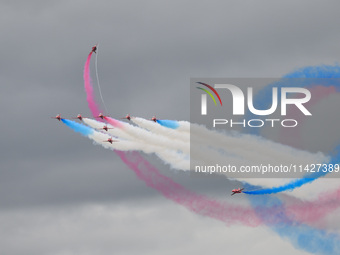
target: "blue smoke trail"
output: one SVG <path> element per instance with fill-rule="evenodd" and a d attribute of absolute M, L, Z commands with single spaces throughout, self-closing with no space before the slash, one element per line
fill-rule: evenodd
<path fill-rule="evenodd" d="M 179 127 L 179 123 L 177 121 L 171 120 L 157 120 L 157 124 L 158 123 L 163 126 L 169 128 L 173 129 L 177 129 Z"/>
<path fill-rule="evenodd" d="M 327 231 L 313 228 L 304 224 L 299 223 L 290 219 L 285 215 L 284 206 L 280 200 L 271 196 L 266 195 L 255 199 L 250 200 L 253 207 L 256 213 L 263 221 L 283 238 L 289 239 L 293 246 L 311 253 L 330 255 L 336 255 L 340 254 L 340 247 L 339 236 L 331 233 L 327 233 Z M 273 208 L 280 213 L 273 214 L 270 212 Z"/>
<path fill-rule="evenodd" d="M 322 176 L 326 175 L 327 171 L 326 173 L 318 172 L 320 173 L 315 173 L 310 175 L 310 177 L 306 177 L 304 178 L 298 179 L 287 184 L 281 186 L 264 189 L 249 191 L 243 191 L 243 193 L 250 195 L 258 195 L 273 194 L 278 193 L 289 190 L 292 190 L 296 188 L 300 187 L 305 184 L 310 183 L 314 181 L 318 178 Z"/>
<path fill-rule="evenodd" d="M 310 66 L 301 68 L 282 77 L 283 78 L 266 86 L 266 87 L 259 91 L 253 100 L 253 104 L 256 109 L 268 109 L 272 102 L 272 91 L 273 87 L 303 87 L 307 88 L 313 85 L 319 84 L 325 87 L 334 86 L 338 92 L 340 89 L 340 66 L 336 65 L 335 66 L 327 65 L 322 65 L 320 66 Z M 248 131 L 253 134 L 259 134 L 260 130 L 256 128 L 248 128 Z M 247 113 L 249 118 L 253 117 L 253 114 Z M 280 102 L 280 93 L 278 99 Z M 255 116 L 258 118 L 261 116 Z"/>
<path fill-rule="evenodd" d="M 78 132 L 85 136 L 89 136 L 89 135 L 93 134 L 94 130 L 93 129 L 82 124 L 78 123 L 77 122 L 65 119 L 61 119 L 61 121 L 76 132 Z"/>
<path fill-rule="evenodd" d="M 295 222 L 287 218 L 283 209 L 281 213 L 273 215 L 260 208 L 272 206 L 281 206 L 281 201 L 277 198 L 267 195 L 254 198 L 249 196 L 250 201 L 257 214 L 264 220 L 264 222 L 283 238 L 290 240 L 294 247 L 299 248 L 311 253 L 330 255 L 340 254 L 339 236 L 323 230 L 318 230 L 306 225 Z M 288 78 L 294 78 L 298 77 L 307 78 L 340 78 L 340 66 L 317 66 L 315 67 L 304 67 L 283 77 Z M 269 107 L 268 98 L 271 98 L 271 90 L 274 85 L 269 88 L 266 88 L 261 91 L 267 92 L 267 96 L 256 97 L 255 101 L 259 106 L 262 102 L 264 107 L 261 109 L 265 109 Z M 286 185 L 287 190 L 297 185 L 305 183 L 308 179 L 304 178 Z M 332 84 L 323 82 L 323 86 L 333 85 L 338 92 L 340 88 L 339 82 Z M 339 163 L 339 151 L 337 156 L 333 157 L 330 163 Z M 310 182 L 314 181 L 317 178 L 322 176 L 322 172 L 319 177 L 317 173 L 311 176 Z M 281 192 L 285 187 L 272 188 L 275 191 Z M 256 192 L 266 194 L 270 189 L 261 190 Z M 246 185 L 245 189 L 254 189 L 254 186 Z M 304 86 L 309 87 L 307 86 L 314 84 L 313 83 L 305 83 Z M 274 220 L 280 219 L 280 222 L 274 223 Z M 336 148 L 338 151 L 340 146 Z"/>
<path fill-rule="evenodd" d="M 334 66 L 324 65 L 322 66 L 308 67 L 304 67 L 297 70 L 284 76 L 284 78 L 267 86 L 259 92 L 259 95 L 254 99 L 254 103 L 257 109 L 265 109 L 269 108 L 271 101 L 270 103 L 268 99 L 272 98 L 272 87 L 307 87 L 312 85 L 321 84 L 326 87 L 329 86 L 334 86 L 339 92 L 340 88 L 340 66 Z M 243 192 L 250 195 L 257 195 L 272 194 L 277 193 L 288 190 L 292 190 L 301 186 L 307 183 L 311 183 L 318 178 L 323 176 L 330 172 L 327 171 L 318 172 L 310 174 L 301 179 L 298 179 L 282 186 L 265 189 L 250 191 Z M 339 154 L 332 158 L 332 160 L 327 164 L 339 164 Z M 261 130 L 252 128 L 253 134 L 258 132 Z M 339 145 L 336 149 L 337 152 L 339 149 Z"/>
<path fill-rule="evenodd" d="M 281 186 L 264 189 L 249 191 L 243 191 L 243 193 L 250 195 L 258 195 L 273 194 L 289 190 L 292 190 L 296 188 L 300 187 L 305 184 L 310 183 L 323 176 L 324 176 L 332 171 L 329 169 L 320 168 L 320 171 L 318 172 L 311 173 L 307 175 L 303 178 L 295 180 L 291 182 Z M 327 166 L 332 165 L 339 164 L 340 160 L 340 146 L 339 144 L 335 150 L 336 155 L 332 157 L 330 161 L 326 164 Z"/>
<path fill-rule="evenodd" d="M 288 74 L 283 77 L 285 78 L 340 78 L 340 66 L 336 65 L 335 66 L 327 65 L 322 65 L 318 66 L 309 66 L 300 68 L 295 71 Z"/>
<path fill-rule="evenodd" d="M 270 101 L 268 100 L 272 98 L 272 88 L 275 87 L 281 88 L 282 87 L 308 87 L 317 84 L 321 84 L 326 87 L 333 86 L 340 92 L 340 84 L 339 80 L 340 76 L 340 66 L 321 65 L 323 66 L 310 66 L 301 68 L 282 77 L 282 79 L 267 86 L 258 93 L 254 100 L 254 105 L 261 109 L 265 109 L 269 107 Z"/>

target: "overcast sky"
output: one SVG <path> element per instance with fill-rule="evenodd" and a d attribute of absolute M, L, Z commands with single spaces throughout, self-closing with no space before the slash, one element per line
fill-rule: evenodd
<path fill-rule="evenodd" d="M 9 255 L 134 254 L 245 254 L 251 249 L 253 254 L 306 254 L 265 227 L 251 228 L 238 225 L 227 228 L 223 223 L 206 217 L 198 216 L 166 199 L 139 180 L 115 154 L 74 133 L 50 117 L 59 113 L 66 117 L 73 117 L 79 113 L 89 116 L 83 82 L 83 68 L 87 55 L 94 44 L 98 43 L 98 71 L 104 99 L 111 116 L 119 118 L 128 114 L 148 118 L 154 115 L 166 119 L 189 120 L 189 86 L 191 77 L 279 77 L 301 66 L 337 63 L 340 58 L 339 1 L 114 1 L 19 1 L 1 0 L 0 5 L 0 35 L 1 46 L 0 69 L 0 106 L 2 110 L 0 160 L 0 253 Z M 238 183 L 220 179 L 194 180 L 187 175 L 170 169 L 152 155 L 149 159 L 165 174 L 191 189 L 223 200 Z M 90 65 L 94 79 L 94 65 Z"/>

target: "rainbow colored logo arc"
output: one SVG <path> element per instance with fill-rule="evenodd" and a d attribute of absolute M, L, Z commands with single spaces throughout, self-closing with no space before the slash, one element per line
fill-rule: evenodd
<path fill-rule="evenodd" d="M 205 83 L 199 82 L 197 82 L 197 83 L 207 87 L 208 88 L 216 95 L 219 100 L 219 101 L 222 107 L 222 102 L 220 97 L 216 90 L 211 86 Z M 208 94 L 213 100 L 215 104 L 216 105 L 217 105 L 216 101 L 214 97 L 210 91 L 206 89 L 199 87 L 197 87 L 197 88 L 202 90 Z"/>

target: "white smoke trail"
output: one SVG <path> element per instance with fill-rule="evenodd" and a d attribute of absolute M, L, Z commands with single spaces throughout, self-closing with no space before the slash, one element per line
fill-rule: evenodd
<path fill-rule="evenodd" d="M 264 164 L 298 164 L 314 162 L 323 162 L 328 161 L 326 157 L 320 153 L 314 154 L 298 150 L 256 137 L 249 135 L 221 134 L 198 125 L 192 124 L 193 136 L 197 141 L 191 143 L 191 149 L 189 143 L 175 139 L 178 134 L 189 136 L 188 132 L 177 132 L 150 121 L 144 120 L 144 122 L 152 123 L 152 130 L 157 134 L 139 127 L 131 125 L 127 123 L 123 123 L 123 128 L 119 128 L 109 129 L 108 133 L 122 140 L 130 141 L 128 149 L 142 151 L 146 153 L 156 153 L 162 151 L 162 159 L 173 167 L 178 169 L 178 160 L 184 160 L 185 164 L 179 164 L 184 167 L 180 170 L 190 170 L 190 161 L 193 166 L 220 165 L 230 165 L 234 166 Z M 102 130 L 103 124 L 97 121 L 85 118 L 84 122 L 94 128 Z M 139 118 L 139 123 L 143 123 L 143 119 Z M 172 132 L 164 132 L 164 129 L 170 130 Z M 186 137 L 185 141 L 190 140 Z M 175 157 L 169 154 L 177 155 Z M 143 144 L 143 149 L 140 145 Z"/>
<path fill-rule="evenodd" d="M 123 128 L 118 128 L 110 129 L 104 133 L 110 134 L 122 140 L 127 140 L 131 142 L 130 150 L 139 150 L 148 153 L 151 151 L 157 154 L 157 151 L 162 150 L 167 150 L 163 154 L 167 156 L 166 152 L 171 153 L 175 150 L 175 155 L 179 154 L 183 154 L 183 156 L 186 160 L 185 164 L 179 164 L 184 167 L 179 170 L 190 170 L 190 162 L 198 165 L 213 164 L 217 162 L 227 162 L 230 164 L 239 164 L 247 162 L 243 159 L 233 155 L 230 155 L 226 152 L 222 155 L 210 148 L 200 147 L 202 148 L 191 148 L 191 158 L 190 155 L 190 143 L 176 140 L 171 137 L 167 137 L 163 135 L 156 135 L 148 131 L 137 126 L 133 126 L 127 123 L 124 123 Z M 104 124 L 95 120 L 84 118 L 84 123 L 85 123 L 93 128 L 100 130 L 104 132 L 103 128 Z M 178 157 L 174 157 L 169 154 L 165 161 L 170 164 L 176 169 L 178 164 Z M 108 128 L 112 128 L 112 126 L 108 124 Z M 141 150 L 140 144 L 144 144 Z M 171 161 L 171 157 L 176 160 Z M 135 142 L 136 146 L 132 147 Z M 156 151 L 155 147 L 158 148 Z"/>
<path fill-rule="evenodd" d="M 149 131 L 143 129 L 137 126 L 133 126 L 126 123 L 120 128 L 114 128 L 111 125 L 107 124 L 107 128 L 113 128 L 105 132 L 103 128 L 104 124 L 95 120 L 84 118 L 83 122 L 95 129 L 100 130 L 100 132 L 94 130 L 91 135 L 87 136 L 97 144 L 99 144 L 108 149 L 124 151 L 140 151 L 149 154 L 154 154 L 162 160 L 166 164 L 170 165 L 172 168 L 180 170 L 194 170 L 190 164 L 191 163 L 195 165 L 212 165 L 217 164 L 248 165 L 252 164 L 255 162 L 246 160 L 243 153 L 237 155 L 228 153 L 228 150 L 224 150 L 220 151 L 211 146 L 207 146 L 204 144 L 199 148 L 192 148 L 193 152 L 192 153 L 184 152 L 177 148 L 178 141 L 174 141 L 174 148 L 169 148 L 168 143 L 171 137 L 169 137 L 158 135 L 154 135 Z M 291 179 L 283 178 L 279 179 L 259 178 L 252 179 L 246 178 L 241 178 L 237 176 L 233 178 L 229 173 L 219 173 L 227 175 L 226 177 L 231 178 L 251 184 L 271 187 L 284 184 L 292 180 Z M 111 144 L 108 142 L 108 138 L 112 137 L 113 135 L 117 141 Z M 264 140 L 257 140 L 260 147 Z M 310 192 L 310 189 L 304 189 L 306 190 Z"/>
<path fill-rule="evenodd" d="M 225 134 L 210 130 L 203 126 L 183 121 L 178 122 L 180 128 L 174 129 L 164 127 L 156 123 L 140 118 L 133 118 L 133 122 L 142 127 L 150 131 L 150 132 L 167 136 L 174 140 L 177 139 L 191 143 L 191 147 L 201 147 L 201 152 L 204 147 L 209 148 L 215 152 L 211 154 L 208 150 L 203 152 L 210 156 L 210 160 L 217 163 L 225 160 L 226 155 L 236 158 L 240 158 L 254 164 L 300 164 L 327 162 L 328 158 L 321 153 L 311 153 L 299 150 L 264 139 L 257 136 L 240 134 L 235 132 L 233 133 L 225 133 Z M 194 152 L 198 150 L 192 149 L 191 156 L 197 158 L 201 157 L 203 155 L 195 155 Z M 219 153 L 222 157 L 216 158 Z"/>
<path fill-rule="evenodd" d="M 245 165 L 249 166 L 263 164 L 282 165 L 306 165 L 311 163 L 323 163 L 329 161 L 329 157 L 321 153 L 312 153 L 296 149 L 270 141 L 260 137 L 251 135 L 245 135 L 237 133 L 220 133 L 215 131 L 209 130 L 205 127 L 187 122 L 179 122 L 179 129 L 171 129 L 141 118 L 136 118 L 132 121 L 140 126 L 154 133 L 168 136 L 174 140 L 179 139 L 185 141 L 191 140 L 191 152 L 190 157 L 192 165 L 199 165 L 200 160 L 205 165 L 227 164 L 236 166 Z M 285 184 L 292 180 L 289 178 L 238 178 L 235 179 L 256 185 L 269 186 L 277 186 Z M 304 176 L 305 172 L 300 172 L 293 175 L 297 178 Z M 190 124 L 191 133 L 186 133 Z M 199 147 L 201 148 L 198 150 L 194 148 Z M 226 174 L 230 179 L 230 174 Z"/>
<path fill-rule="evenodd" d="M 180 140 L 185 142 L 189 142 L 190 140 L 190 123 L 188 122 L 182 121 L 180 122 L 181 124 L 178 129 L 173 129 L 161 126 L 161 125 L 152 121 L 137 117 L 133 117 L 132 119 L 131 117 L 131 121 L 140 127 L 150 131 L 151 132 L 155 134 L 163 135 L 165 136 L 172 137 L 172 139 Z"/>
<path fill-rule="evenodd" d="M 83 118 L 83 122 L 92 128 L 101 131 L 94 131 L 93 135 L 89 136 L 94 142 L 103 146 L 104 148 L 125 151 L 133 151 L 135 150 L 143 152 L 147 154 L 155 154 L 162 160 L 173 168 L 180 170 L 190 170 L 190 161 L 188 157 L 188 154 L 184 154 L 176 150 L 172 150 L 164 146 L 160 146 L 155 144 L 150 144 L 145 141 L 141 139 L 136 139 L 136 137 L 126 132 L 121 129 L 112 127 L 111 125 L 107 124 L 107 128 L 113 128 L 106 131 L 103 129 L 104 123 L 91 119 L 87 118 Z M 116 138 L 112 139 L 119 139 L 119 142 L 113 142 L 111 145 L 109 142 L 105 142 L 112 136 Z"/>
<path fill-rule="evenodd" d="M 183 141 L 179 141 L 173 138 L 180 132 L 168 132 L 167 137 L 165 132 L 159 132 L 158 130 L 165 128 L 155 123 L 153 130 L 157 135 L 140 127 L 131 125 L 127 123 L 122 123 L 122 128 L 109 129 L 106 133 L 103 129 L 104 124 L 95 120 L 84 118 L 84 123 L 92 127 L 101 131 L 92 139 L 106 148 L 127 151 L 140 151 L 149 154 L 154 154 L 161 159 L 164 163 L 177 170 L 194 170 L 192 166 L 223 165 L 229 164 L 234 166 L 247 165 L 251 166 L 269 158 L 262 153 L 269 153 L 271 157 L 282 155 L 281 162 L 290 162 L 290 160 L 296 160 L 305 161 L 313 159 L 313 162 L 325 162 L 329 159 L 321 154 L 314 154 L 298 150 L 249 135 L 223 134 L 208 130 L 204 127 L 192 124 L 194 131 L 194 137 L 199 140 L 197 148 L 191 148 L 191 153 L 186 150 L 181 150 L 181 146 L 185 146 Z M 292 179 L 282 178 L 240 178 L 239 176 L 228 173 L 218 173 L 224 175 L 229 178 L 245 182 L 254 185 L 260 185 L 264 187 L 278 186 L 288 183 Z M 105 142 L 111 136 L 117 137 L 120 141 L 112 144 Z M 305 173 L 301 173 L 295 177 L 301 177 Z M 206 142 L 213 139 L 214 143 L 208 143 Z M 185 145 L 190 149 L 188 141 Z M 108 128 L 113 128 L 111 125 L 107 124 Z M 271 162 L 277 162 L 273 158 Z M 305 190 L 311 191 L 305 188 Z"/>
<path fill-rule="evenodd" d="M 201 145 L 210 146 L 219 149 L 225 150 L 240 156 L 245 159 L 259 163 L 270 164 L 301 164 L 326 162 L 330 159 L 320 152 L 316 153 L 311 153 L 293 148 L 288 146 L 276 143 L 254 135 L 242 134 L 236 132 L 222 133 L 208 129 L 201 125 L 195 124 L 191 124 L 191 145 Z"/>
<path fill-rule="evenodd" d="M 96 44 L 97 48 L 96 56 L 95 60 L 95 64 L 96 78 L 99 91 L 99 92 L 101 99 L 102 102 L 107 114 L 109 114 L 109 113 L 103 98 L 101 88 L 99 81 L 98 68 L 98 49 L 99 43 Z"/>
<path fill-rule="evenodd" d="M 154 134 L 149 131 L 130 124 L 128 123 L 122 122 L 122 128 L 109 129 L 108 132 L 113 135 L 119 137 L 126 139 L 132 139 L 137 142 L 142 143 L 146 146 L 152 145 L 157 146 L 168 149 L 182 152 L 187 155 L 191 154 L 190 153 L 190 144 L 186 142 L 175 140 L 175 141 L 171 138 L 166 136 Z M 88 119 L 84 119 L 84 123 L 85 123 L 92 127 L 96 129 L 103 129 L 104 124 L 95 120 Z M 111 125 L 107 127 L 112 127 Z"/>

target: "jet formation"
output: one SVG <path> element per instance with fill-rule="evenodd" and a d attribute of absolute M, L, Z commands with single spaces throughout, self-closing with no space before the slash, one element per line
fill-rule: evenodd
<path fill-rule="evenodd" d="M 233 189 L 232 192 L 231 196 L 235 195 L 236 194 L 243 193 L 241 192 L 245 189 L 243 188 L 239 188 L 237 189 Z M 110 137 L 106 140 L 102 142 L 108 142 L 111 144 L 113 144 L 113 142 L 119 142 L 119 140 L 114 140 L 112 139 L 114 138 Z M 101 129 L 108 131 L 109 129 L 113 129 L 113 127 L 108 127 L 106 123 Z M 81 121 L 83 120 L 83 116 L 80 114 L 77 115 L 77 116 L 72 119 L 77 119 Z M 102 113 L 101 113 L 95 118 L 100 118 L 104 120 L 105 117 L 109 117 L 107 116 L 106 116 Z M 130 114 L 125 115 L 127 116 L 120 118 L 122 119 L 126 119 L 130 121 L 132 117 L 131 118 Z M 59 114 L 54 117 L 50 117 L 56 119 L 59 121 L 62 119 L 60 114 Z M 150 120 L 156 122 L 157 124 L 157 120 L 156 116 L 153 116 Z M 95 47 L 97 46 L 94 46 L 92 50 L 95 52 Z"/>

